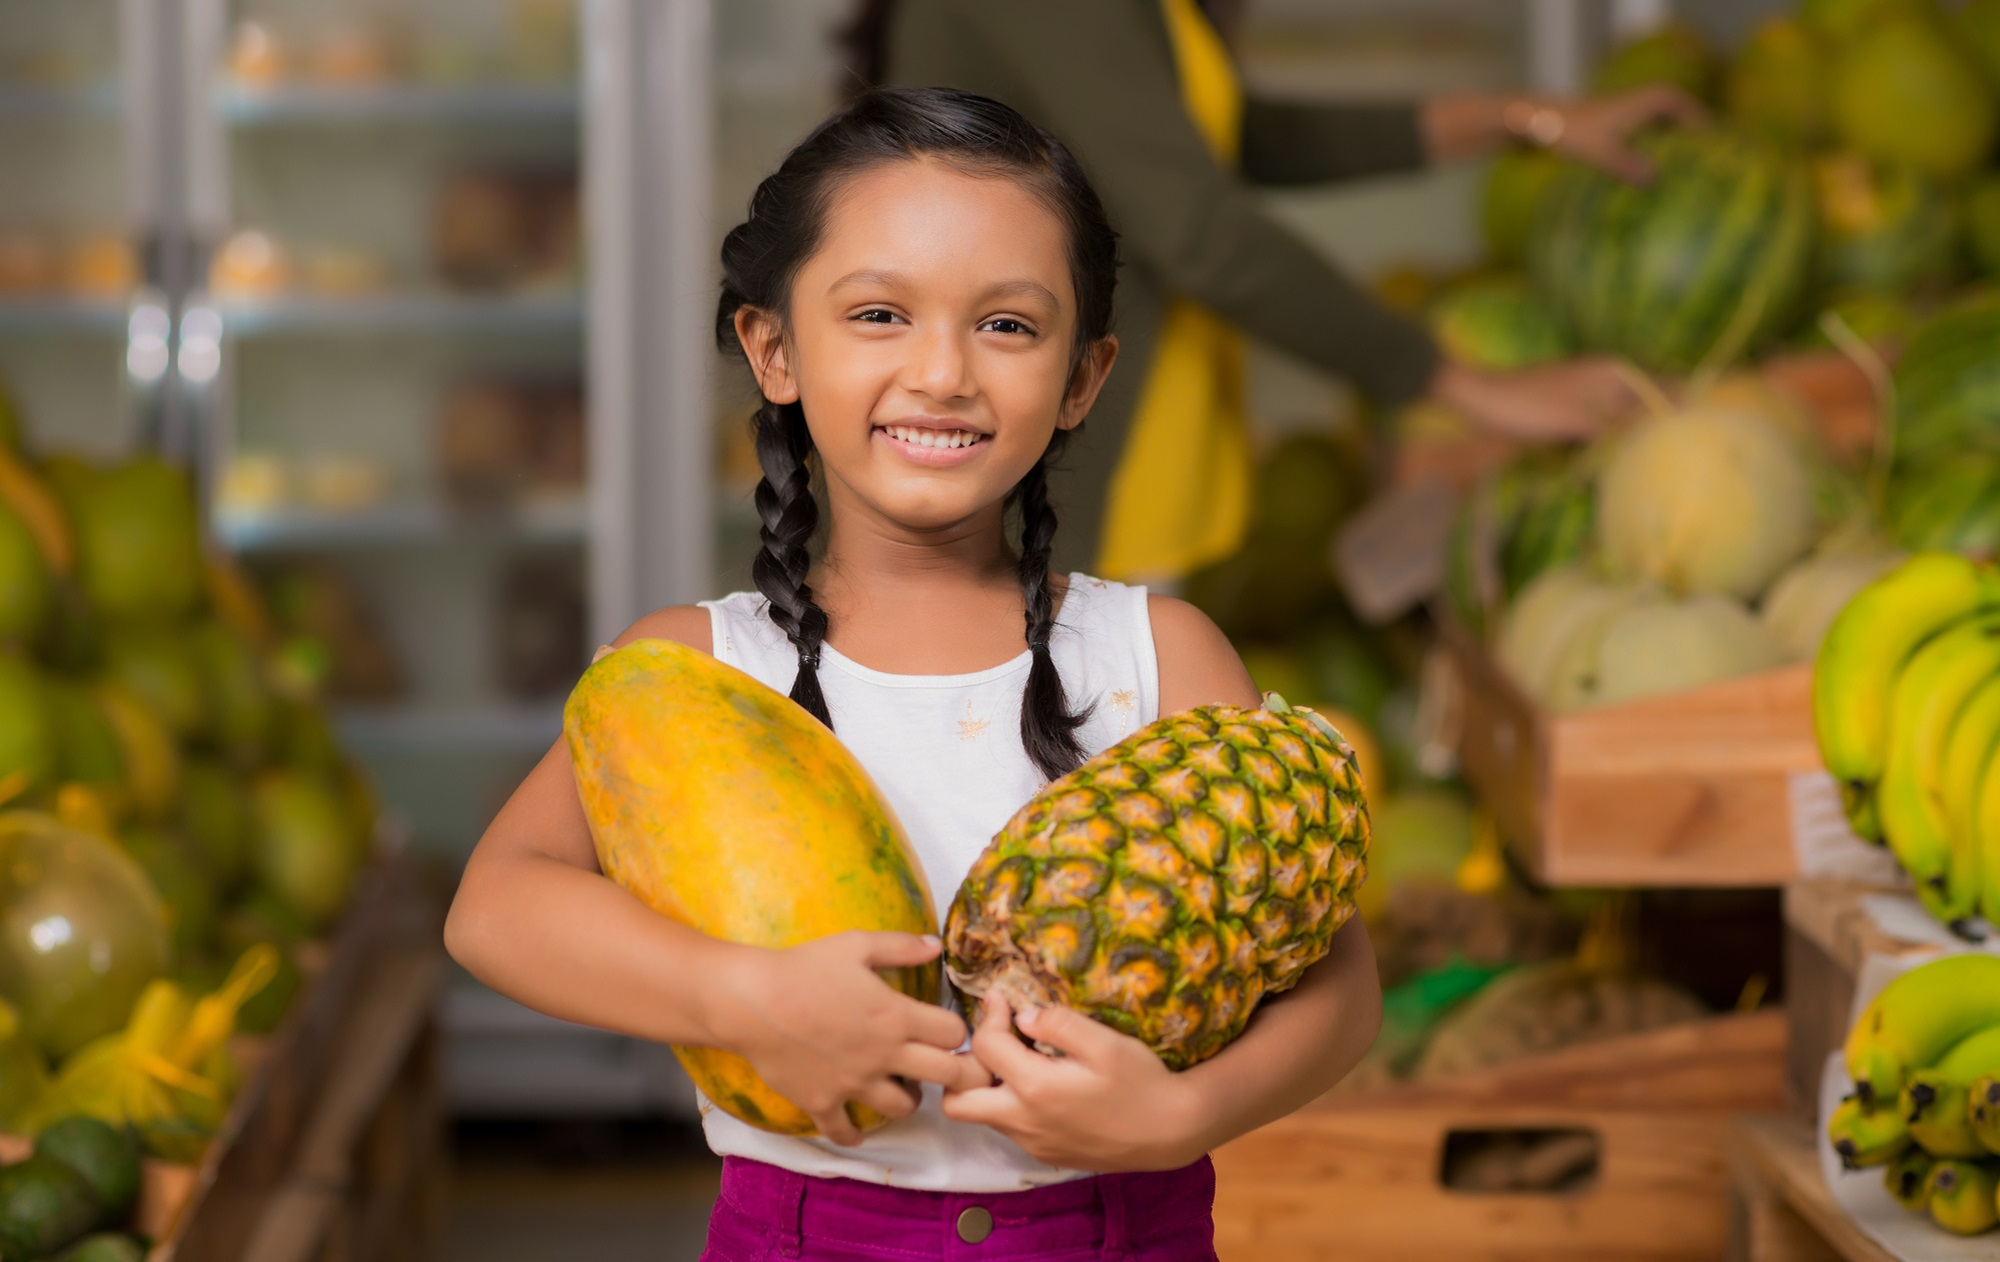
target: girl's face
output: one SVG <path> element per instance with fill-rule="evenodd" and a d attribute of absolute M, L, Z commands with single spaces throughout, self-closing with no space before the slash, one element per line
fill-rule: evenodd
<path fill-rule="evenodd" d="M 830 206 L 822 241 L 795 279 L 784 329 L 766 312 L 738 311 L 737 328 L 766 398 L 779 403 L 800 402 L 822 460 L 835 513 L 858 508 L 894 530 L 932 535 L 997 519 L 1004 497 L 1041 457 L 1055 431 L 1081 422 L 1115 358 L 1115 340 L 1093 348 L 1072 373 L 1078 315 L 1061 220 L 1036 197 L 1008 178 L 967 174 L 940 162 L 916 160 L 887 163 L 849 179 Z"/>

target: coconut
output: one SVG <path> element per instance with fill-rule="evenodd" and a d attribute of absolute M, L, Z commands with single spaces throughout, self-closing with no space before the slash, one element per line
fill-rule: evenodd
<path fill-rule="evenodd" d="M 1759 611 L 1764 627 L 1787 661 L 1800 662 L 1812 661 L 1832 619 L 1860 589 L 1898 564 L 1902 554 L 1880 546 L 1873 549 L 1816 553 L 1788 569 L 1769 590 Z"/>
<path fill-rule="evenodd" d="M 1571 641 L 1559 666 L 1551 705 L 1563 710 L 1615 704 L 1685 690 L 1765 669 L 1779 663 L 1781 651 L 1761 624 L 1743 605 L 1725 596 L 1704 593 L 1679 600 L 1653 592 L 1611 612 Z"/>
<path fill-rule="evenodd" d="M 1496 643 L 1496 656 L 1518 685 L 1531 696 L 1548 701 L 1552 693 L 1557 670 L 1572 641 L 1606 616 L 1638 598 L 1640 592 L 1634 587 L 1604 583 L 1582 566 L 1564 566 L 1549 571 L 1525 587 L 1502 621 Z"/>
<path fill-rule="evenodd" d="M 1664 413 L 1640 424 L 1619 441 L 1598 478 L 1598 539 L 1606 566 L 1615 578 L 1651 580 L 1679 594 L 1725 593 L 1749 600 L 1810 545 L 1815 527 L 1812 471 L 1799 446 L 1780 425 L 1749 408 L 1707 402 L 1685 411 Z"/>

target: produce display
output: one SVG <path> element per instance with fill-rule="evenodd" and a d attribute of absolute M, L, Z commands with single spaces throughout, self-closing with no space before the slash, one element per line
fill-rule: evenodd
<path fill-rule="evenodd" d="M 1943 1229 L 1962 1235 L 1982 1234 L 2000 1223 L 2000 956 L 1972 953 L 1946 956 L 1918 966 L 1892 980 L 1866 1008 L 1847 1037 L 1842 1058 L 1856 1089 L 1825 1122 L 1829 1141 L 1848 1169 L 1882 1167 L 1889 1193 L 1912 1212 L 1926 1213 Z"/>
<path fill-rule="evenodd" d="M 1975 914 L 2000 925 L 2000 571 L 1953 553 L 1920 553 L 1861 590 L 1835 617 L 1816 659 L 1813 684 L 1814 724 L 1825 765 L 1838 781 L 1848 817 L 1858 835 L 1886 845 L 1913 879 L 1923 906 L 1942 923 L 1968 933 Z"/>
<path fill-rule="evenodd" d="M 1021 809 L 975 862 L 952 904 L 944 933 L 948 973 L 956 986 L 974 998 L 998 993 L 1012 1009 L 1065 1005 L 1142 1040 L 1171 1068 L 1182 1069 L 1214 1055 L 1241 1033 L 1262 997 L 1285 992 L 1329 949 L 1332 935 L 1354 912 L 1354 893 L 1366 876 L 1370 821 L 1353 750 L 1325 718 L 1270 695 L 1260 710 L 1211 705 L 1163 717 L 1046 787 Z"/>
<path fill-rule="evenodd" d="M 124 1225 L 136 1201 L 141 1181 L 139 1145 L 130 1131 L 81 1115 L 62 1118 L 43 1130 L 29 1156 L 0 1168 L 0 1257 L 26 1259 L 52 1258 L 57 1262 L 137 1262 L 146 1254 L 141 1240 L 115 1229 Z"/>

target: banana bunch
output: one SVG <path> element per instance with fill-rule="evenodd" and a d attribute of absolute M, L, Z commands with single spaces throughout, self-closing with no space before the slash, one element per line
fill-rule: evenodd
<path fill-rule="evenodd" d="M 1889 1193 L 1912 1212 L 1928 1213 L 1939 1226 L 1959 1234 L 1978 1234 L 2000 1224 L 2000 955 L 1969 953 L 1941 957 L 1895 978 L 1866 1008 L 1846 1039 L 1843 1056 L 1855 1088 L 1827 1121 L 1829 1140 L 1848 1169 L 1881 1166 Z"/>
<path fill-rule="evenodd" d="M 1888 847 L 1911 877 L 1929 914 L 1966 936 L 1975 913 L 2000 925 L 2000 570 L 1953 553 L 1919 553 L 1859 592 L 1833 620 L 1814 663 L 1813 698 L 1815 731 L 1825 764 L 1838 781 L 1848 818 L 1860 836 Z"/>

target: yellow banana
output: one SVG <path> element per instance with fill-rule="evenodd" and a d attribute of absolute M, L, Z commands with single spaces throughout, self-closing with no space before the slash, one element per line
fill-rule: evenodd
<path fill-rule="evenodd" d="M 232 556 L 213 550 L 204 553 L 204 584 L 211 603 L 219 619 L 261 655 L 268 653 L 277 640 L 276 626 L 262 595 L 253 581 Z"/>
<path fill-rule="evenodd" d="M 1927 904 L 1942 903 L 1952 858 L 1951 840 L 1936 787 L 1946 735 L 1977 687 L 2000 672 L 2000 615 L 1990 613 L 1959 621 L 1924 644 L 1911 657 L 1891 688 L 1887 746 L 1876 796 L 1880 825 L 1890 849 L 1928 897 Z M 1968 906 L 1947 919 L 1961 919 L 1972 910 Z"/>
<path fill-rule="evenodd" d="M 1968 1088 L 1974 1079 L 1987 1072 L 2000 1072 L 2000 1024 L 1975 1033 L 1960 1041 L 1933 1066 L 1911 1072 L 1898 1100 L 1914 1141 L 1934 1157 L 1972 1158 L 1987 1155 L 1973 1134 L 1969 1123 Z"/>
<path fill-rule="evenodd" d="M 1979 856 L 1982 910 L 1986 921 L 2000 927 L 2000 748 L 1995 748 L 1980 777 L 1980 785 L 1973 813 L 1976 852 Z"/>
<path fill-rule="evenodd" d="M 1885 1168 L 1884 1177 L 1885 1186 L 1891 1196 L 1912 1213 L 1926 1212 L 1929 1192 L 1928 1177 L 1936 1160 L 1919 1148 L 1910 1148 Z"/>
<path fill-rule="evenodd" d="M 2000 605 L 2000 578 L 1992 570 L 1952 553 L 1920 553 L 1859 592 L 1831 623 L 1815 661 L 1813 689 L 1814 721 L 1822 756 L 1830 772 L 1850 790 L 1842 796 L 1849 802 L 1859 801 L 1881 776 L 1886 748 L 1890 693 L 1905 663 L 1921 645 L 1945 627 L 1981 609 Z M 1862 815 L 1853 822 L 1865 836 L 1870 822 Z"/>
<path fill-rule="evenodd" d="M 1976 1078 L 1968 1088 L 1968 1122 L 1975 1137 L 1987 1152 L 2000 1156 L 2000 1074 L 1987 1073 Z"/>
<path fill-rule="evenodd" d="M 1827 1123 L 1828 1138 L 1846 1169 L 1851 1170 L 1888 1164 L 1900 1156 L 1912 1143 L 1902 1114 L 1892 1107 L 1871 1109 L 1856 1097 L 1850 1097 L 1837 1108 Z"/>
<path fill-rule="evenodd" d="M 1933 1221 L 1946 1230 L 1961 1235 L 1977 1235 L 1993 1228 L 2000 1220 L 2000 1206 L 1996 1206 L 1996 1198 L 2000 1196 L 2000 1165 L 1960 1160 L 1943 1160 L 1936 1163 L 1928 1178 L 1929 1191 L 1928 1206 Z"/>
<path fill-rule="evenodd" d="M 27 524 L 50 572 L 63 579 L 74 574 L 75 551 L 69 520 L 58 498 L 48 484 L 13 451 L 0 448 L 0 500 Z"/>
<path fill-rule="evenodd" d="M 1858 1100 L 1871 1107 L 1880 1102 L 1891 1113 L 1909 1072 L 1932 1065 L 1968 1035 L 2000 1023 L 2000 955 L 1970 952 L 1943 956 L 1909 970 L 1891 981 L 1870 1003 L 1850 1031 L 1843 1049 L 1845 1066 L 1855 1084 Z"/>
<path fill-rule="evenodd" d="M 1947 880 L 1947 900 L 1965 916 L 1981 910 L 1989 882 L 1978 817 L 1979 799 L 1989 768 L 2000 774 L 1995 758 L 2000 752 L 2000 673 L 1996 673 L 1975 690 L 1958 714 L 1946 738 L 1938 771 L 1938 801 L 1951 841 L 1951 864 Z"/>

